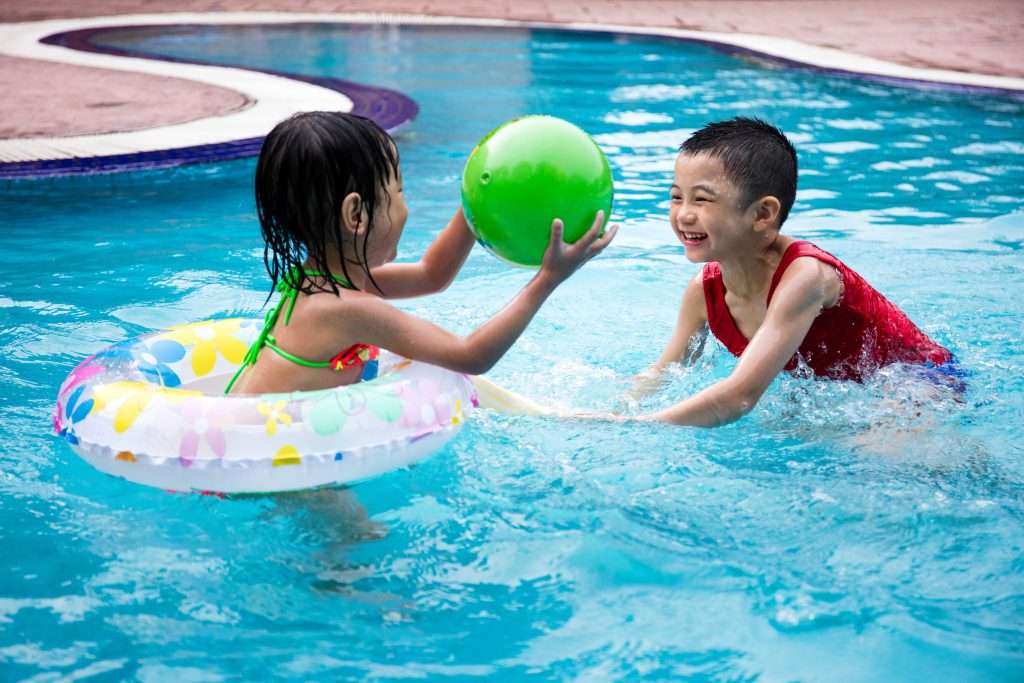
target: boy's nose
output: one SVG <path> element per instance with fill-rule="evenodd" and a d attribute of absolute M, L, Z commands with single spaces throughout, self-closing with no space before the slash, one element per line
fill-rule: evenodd
<path fill-rule="evenodd" d="M 678 217 L 679 222 L 685 224 L 692 224 L 696 220 L 696 216 L 695 212 L 688 210 L 684 209 L 679 212 Z"/>

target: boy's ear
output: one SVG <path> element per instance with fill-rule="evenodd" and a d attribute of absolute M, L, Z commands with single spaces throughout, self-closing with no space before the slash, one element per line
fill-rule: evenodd
<path fill-rule="evenodd" d="M 355 192 L 351 192 L 344 197 L 341 208 L 341 214 L 340 219 L 342 227 L 345 231 L 353 233 L 358 233 L 364 228 L 364 210 L 363 203 L 359 194 Z"/>
<path fill-rule="evenodd" d="M 778 228 L 778 220 L 781 209 L 781 203 L 775 196 L 767 195 L 759 199 L 754 202 L 754 226 L 755 231 L 763 231 L 772 228 Z"/>

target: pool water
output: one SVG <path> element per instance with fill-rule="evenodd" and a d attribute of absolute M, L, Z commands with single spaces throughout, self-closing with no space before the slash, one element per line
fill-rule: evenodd
<path fill-rule="evenodd" d="M 922 401 L 919 386 L 894 369 L 863 385 L 781 377 L 750 416 L 718 430 L 567 422 L 476 413 L 454 443 L 423 463 L 339 491 L 229 499 L 164 493 L 99 474 L 48 432 L 59 382 L 88 353 L 144 332 L 200 319 L 258 314 L 267 292 L 252 196 L 252 160 L 132 174 L 11 182 L 0 185 L 0 676 L 18 680 L 443 679 L 670 680 L 1010 681 L 1024 678 L 1024 193 L 1024 102 L 1010 97 L 912 89 L 767 66 L 697 45 L 656 39 L 550 30 L 311 26 L 111 30 L 98 42 L 155 54 L 348 79 L 402 91 L 418 101 L 420 116 L 397 135 L 411 214 L 399 258 L 416 259 L 458 206 L 461 167 L 477 139 L 505 119 L 528 113 L 553 113 L 586 128 L 608 154 L 616 179 L 617 242 L 558 291 L 491 375 L 496 381 L 541 401 L 600 410 L 617 408 L 631 376 L 656 358 L 671 332 L 681 291 L 697 267 L 687 262 L 667 225 L 668 188 L 678 143 L 707 121 L 740 114 L 762 116 L 789 132 L 801 156 L 800 192 L 786 231 L 835 253 L 903 308 L 928 334 L 955 351 L 971 378 L 962 402 L 942 395 Z M 500 308 L 531 277 L 477 248 L 449 291 L 401 307 L 459 332 L 468 332 Z M 711 342 L 702 359 L 632 411 L 667 405 L 730 373 L 735 360 Z"/>

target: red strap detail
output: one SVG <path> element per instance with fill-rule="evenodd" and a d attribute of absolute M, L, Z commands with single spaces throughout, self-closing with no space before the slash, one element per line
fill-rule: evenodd
<path fill-rule="evenodd" d="M 770 303 L 773 295 L 786 270 L 798 257 L 812 257 L 835 268 L 837 272 L 842 273 L 842 265 L 839 260 L 810 242 L 802 241 L 795 241 L 786 248 L 773 276 L 767 298 L 767 303 Z"/>
<path fill-rule="evenodd" d="M 366 344 L 356 344 L 347 348 L 331 358 L 329 362 L 331 369 L 339 372 L 351 367 L 360 365 L 367 361 L 377 359 L 379 355 L 379 348 L 375 346 Z"/>
<path fill-rule="evenodd" d="M 707 262 L 703 269 L 703 284 L 708 325 L 711 332 L 734 356 L 740 356 L 745 349 L 749 342 L 738 329 L 725 302 L 725 289 L 720 267 L 717 262 Z"/>

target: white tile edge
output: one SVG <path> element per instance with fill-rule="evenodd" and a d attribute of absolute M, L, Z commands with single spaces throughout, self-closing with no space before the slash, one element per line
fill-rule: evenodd
<path fill-rule="evenodd" d="M 632 35 L 658 36 L 730 46 L 816 68 L 926 83 L 1024 92 L 1024 79 L 908 66 L 780 37 L 599 23 L 567 23 L 389 13 L 210 12 L 121 15 L 0 24 L 0 53 L 12 56 L 188 79 L 230 89 L 245 95 L 253 104 L 245 109 L 183 123 L 130 132 L 68 137 L 28 138 L 0 140 L 0 160 L 36 160 L 83 157 L 130 152 L 162 151 L 192 145 L 219 143 L 265 135 L 275 123 L 298 111 L 317 109 L 351 110 L 352 102 L 342 94 L 315 85 L 240 68 L 220 67 L 88 53 L 38 42 L 51 34 L 82 29 L 133 25 L 339 23 L 433 25 L 535 28 L 611 32 Z"/>

